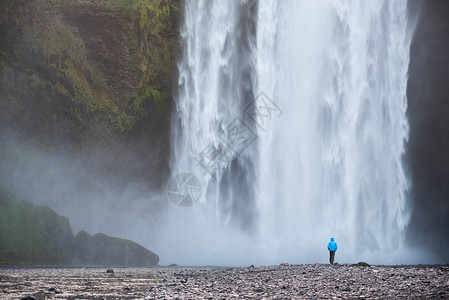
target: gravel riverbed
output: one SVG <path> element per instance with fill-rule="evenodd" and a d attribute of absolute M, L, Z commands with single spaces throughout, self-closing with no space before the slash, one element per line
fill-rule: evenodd
<path fill-rule="evenodd" d="M 230 299 L 234 298 L 253 299 L 264 299 L 359 298 L 449 299 L 449 266 L 385 266 L 325 265 L 320 264 L 298 265 L 281 264 L 274 266 L 232 268 L 168 267 L 148 268 L 115 268 L 113 273 L 107 273 L 105 268 L 0 268 L 0 299 L 20 299 L 30 295 L 38 299 L 168 299 L 172 298 L 187 299 Z"/>

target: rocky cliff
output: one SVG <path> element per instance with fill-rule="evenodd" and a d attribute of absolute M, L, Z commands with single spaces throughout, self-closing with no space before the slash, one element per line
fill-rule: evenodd
<path fill-rule="evenodd" d="M 155 254 L 147 249 L 132 241 L 118 238 L 110 237 L 106 235 L 99 233 L 92 235 L 89 234 L 84 231 L 80 231 L 75 237 L 75 254 L 74 252 L 75 261 L 82 264 L 95 265 L 100 265 L 131 266 L 135 266 L 139 267 L 144 266 L 153 266 L 157 265 L 159 261 L 159 257 Z"/>
<path fill-rule="evenodd" d="M 68 254 L 73 247 L 74 236 L 68 219 L 57 214 L 49 208 L 44 206 L 36 206 L 30 203 L 16 198 L 10 193 L 0 189 L 0 263 L 35 263 L 39 264 L 52 263 L 69 263 L 69 256 Z"/>
<path fill-rule="evenodd" d="M 99 233 L 92 236 L 82 230 L 74 237 L 68 218 L 59 215 L 46 206 L 37 206 L 23 200 L 18 199 L 12 194 L 0 188 L 0 264 L 74 264 L 108 266 L 133 266 L 144 267 L 158 265 L 159 257 L 149 250 L 129 240 L 112 237 Z"/>
<path fill-rule="evenodd" d="M 13 134 L 34 144 L 50 149 L 63 147 L 65 151 L 80 153 L 100 152 L 105 168 L 112 166 L 126 177 L 145 176 L 157 186 L 164 177 L 164 173 L 148 174 L 150 169 L 167 170 L 172 83 L 176 78 L 176 56 L 179 25 L 180 0 L 61 0 L 0 0 L 0 134 Z M 139 162 L 131 167 L 129 161 L 130 151 Z"/>
<path fill-rule="evenodd" d="M 411 186 L 412 214 L 408 237 L 409 243 L 414 246 L 419 245 L 425 248 L 430 248 L 438 254 L 441 261 L 449 262 L 449 255 L 447 249 L 449 245 L 449 198 L 449 103 L 448 99 L 449 91 L 449 2 L 444 0 L 433 0 L 427 1 L 415 0 L 409 2 L 412 13 L 418 13 L 418 22 L 411 46 L 409 76 L 407 95 L 408 99 L 408 115 L 410 127 L 410 135 L 406 156 L 407 164 L 410 168 Z"/>

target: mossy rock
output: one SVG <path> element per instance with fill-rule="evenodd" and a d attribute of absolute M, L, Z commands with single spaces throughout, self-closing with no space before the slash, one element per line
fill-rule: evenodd
<path fill-rule="evenodd" d="M 74 237 L 69 221 L 66 217 L 60 216 L 48 207 L 35 205 L 23 200 L 18 199 L 12 194 L 0 188 L 0 264 L 71 264 L 117 266 L 124 266 L 145 267 L 157 265 L 159 261 L 159 257 L 149 250 L 130 240 L 112 237 L 99 233 L 92 236 L 85 231 L 81 231 Z"/>
<path fill-rule="evenodd" d="M 18 199 L 8 192 L 0 189 L 0 260 L 4 263 L 24 264 L 32 263 L 36 264 L 63 263 L 69 263 L 71 259 L 69 254 L 73 246 L 73 233 L 68 219 L 57 214 L 49 208 L 45 206 L 37 206 L 25 201 Z"/>
<path fill-rule="evenodd" d="M 75 242 L 76 256 L 79 262 L 84 264 L 106 266 L 146 267 L 158 265 L 159 257 L 149 250 L 130 240 L 107 236 L 107 235 L 100 233 L 94 234 L 93 236 L 81 230 L 75 237 Z"/>

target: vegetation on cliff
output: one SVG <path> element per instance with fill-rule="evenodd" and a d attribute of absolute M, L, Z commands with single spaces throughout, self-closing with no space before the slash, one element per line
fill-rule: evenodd
<path fill-rule="evenodd" d="M 68 219 L 58 215 L 46 206 L 36 206 L 30 203 L 16 198 L 10 193 L 0 189 L 0 263 L 67 263 L 69 259 L 69 253 L 73 246 L 73 233 Z"/>
<path fill-rule="evenodd" d="M 173 81 L 176 77 L 176 59 L 180 6 L 180 0 L 108 0 L 102 1 L 82 0 L 0 0 L 0 117 L 1 133 L 12 132 L 33 143 L 52 148 L 63 146 L 73 152 L 92 149 L 111 152 L 118 157 L 129 150 L 131 144 L 136 141 L 146 146 L 146 153 L 154 154 L 153 161 L 157 161 L 159 170 L 166 168 L 169 143 L 169 124 Z"/>
<path fill-rule="evenodd" d="M 84 231 L 80 231 L 75 237 L 75 251 L 74 256 L 79 263 L 93 265 L 105 265 L 128 266 L 154 266 L 158 264 L 159 258 L 157 255 L 136 243 L 129 240 L 112 237 L 99 233 L 92 235 L 89 234 Z"/>
<path fill-rule="evenodd" d="M 68 218 L 59 215 L 46 206 L 38 206 L 17 198 L 12 194 L 0 188 L 0 264 L 72 264 L 118 266 L 155 266 L 159 261 L 159 257 L 149 250 L 129 240 L 112 237 L 99 233 L 92 236 L 82 230 L 74 237 Z"/>

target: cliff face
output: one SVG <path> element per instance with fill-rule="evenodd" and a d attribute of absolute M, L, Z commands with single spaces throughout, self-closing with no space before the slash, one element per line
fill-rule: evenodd
<path fill-rule="evenodd" d="M 105 161 L 106 166 L 112 162 L 130 176 L 145 176 L 145 169 L 166 169 L 168 158 L 172 81 L 176 79 L 176 56 L 180 0 L 111 0 L 101 1 L 61 0 L 0 0 L 0 134 L 13 133 L 32 143 L 51 148 L 62 147 L 71 152 L 107 152 L 110 161 Z M 127 170 L 129 162 L 120 158 L 130 151 L 140 163 L 138 169 Z M 157 185 L 160 178 L 148 178 Z"/>
<path fill-rule="evenodd" d="M 76 261 L 82 264 L 94 265 L 117 266 L 134 266 L 138 267 L 147 266 L 154 266 L 158 264 L 159 258 L 156 254 L 134 242 L 129 240 L 111 237 L 100 233 L 91 235 L 81 230 L 75 237 L 75 250 L 74 257 Z"/>
<path fill-rule="evenodd" d="M 408 99 L 408 113 L 410 128 L 410 135 L 406 157 L 410 170 L 412 185 L 411 195 L 413 204 L 411 223 L 408 238 L 411 245 L 421 245 L 426 248 L 430 248 L 436 252 L 443 261 L 449 261 L 449 255 L 447 249 L 449 245 L 449 198 L 449 103 L 448 99 L 449 91 L 449 2 L 444 0 L 433 0 L 431 1 L 410 1 L 413 5 L 412 10 L 419 10 L 419 19 L 414 37 L 412 41 L 407 95 Z"/>
<path fill-rule="evenodd" d="M 23 200 L 18 199 L 12 194 L 0 188 L 0 264 L 71 264 L 117 266 L 131 266 L 144 267 L 158 265 L 159 257 L 149 250 L 129 240 L 112 237 L 99 233 L 92 236 L 83 231 L 74 236 L 68 218 L 59 215 L 46 206 L 37 206 Z"/>
<path fill-rule="evenodd" d="M 68 219 L 58 215 L 46 206 L 34 206 L 33 204 L 17 199 L 11 194 L 0 189 L 0 263 L 65 263 L 69 262 L 69 257 L 67 254 L 72 250 L 74 236 Z"/>

